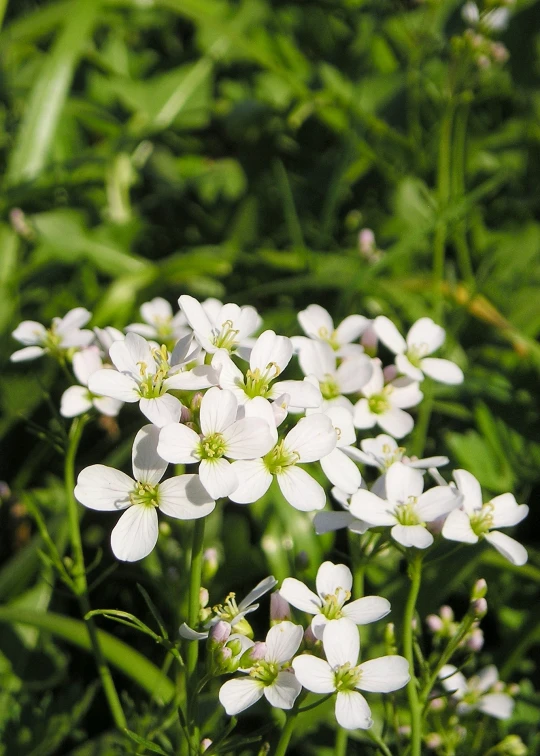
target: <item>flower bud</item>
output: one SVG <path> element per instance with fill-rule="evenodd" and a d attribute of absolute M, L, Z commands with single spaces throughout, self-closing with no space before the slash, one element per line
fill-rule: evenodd
<path fill-rule="evenodd" d="M 431 750 L 435 750 L 443 745 L 443 741 L 441 736 L 437 733 L 429 733 L 425 738 L 425 744 L 427 748 Z"/>
<path fill-rule="evenodd" d="M 359 233 L 358 238 L 359 249 L 363 254 L 370 253 L 375 246 L 375 234 L 371 229 L 367 228 L 362 228 Z"/>
<path fill-rule="evenodd" d="M 431 614 L 426 617 L 426 623 L 429 629 L 434 633 L 440 632 L 443 628 L 444 625 L 442 619 L 437 615 Z"/>
<path fill-rule="evenodd" d="M 482 619 L 487 613 L 488 607 L 487 602 L 485 598 L 480 598 L 472 602 L 471 608 L 474 614 L 478 619 Z"/>
<path fill-rule="evenodd" d="M 270 595 L 270 619 L 272 625 L 284 621 L 290 620 L 291 616 L 290 605 L 281 595 L 278 590 Z"/>
<path fill-rule="evenodd" d="M 209 600 L 209 593 L 207 589 L 203 587 L 201 587 L 199 591 L 199 604 L 200 608 L 204 608 L 207 607 Z"/>
<path fill-rule="evenodd" d="M 395 631 L 395 627 L 394 623 L 387 623 L 385 627 L 384 634 L 384 639 L 386 651 L 387 655 L 393 655 L 397 654 L 397 647 Z"/>
<path fill-rule="evenodd" d="M 487 591 L 487 583 L 485 579 L 478 579 L 474 585 L 472 590 L 471 597 L 471 601 L 478 599 L 485 598 Z"/>
<path fill-rule="evenodd" d="M 389 383 L 397 377 L 398 373 L 397 369 L 395 365 L 387 365 L 383 370 L 383 374 L 385 383 Z"/>
<path fill-rule="evenodd" d="M 451 607 L 447 605 L 440 606 L 440 616 L 444 622 L 452 622 L 454 619 L 454 613 Z"/>
<path fill-rule="evenodd" d="M 437 697 L 439 698 L 433 698 L 429 703 L 429 708 L 433 711 L 437 711 L 435 712 L 441 711 L 445 708 L 446 702 L 444 698 Z"/>
<path fill-rule="evenodd" d="M 304 642 L 306 646 L 310 650 L 314 648 L 319 641 L 315 636 L 312 629 L 310 624 L 304 632 Z"/>
<path fill-rule="evenodd" d="M 266 652 L 266 644 L 263 642 L 257 642 L 243 653 L 240 659 L 239 666 L 243 669 L 252 667 L 255 662 L 264 659 Z"/>
<path fill-rule="evenodd" d="M 232 629 L 230 623 L 220 620 L 211 628 L 210 632 L 209 637 L 212 642 L 216 644 L 220 644 L 225 643 L 228 639 L 231 633 Z"/>
<path fill-rule="evenodd" d="M 209 738 L 205 738 L 201 741 L 200 746 L 200 752 L 203 753 L 208 750 L 208 748 L 212 745 L 213 741 Z"/>
<path fill-rule="evenodd" d="M 235 623 L 234 628 L 236 633 L 243 635 L 251 639 L 253 638 L 253 629 L 248 621 L 244 617 Z"/>
<path fill-rule="evenodd" d="M 226 644 L 226 648 L 228 648 L 234 656 L 236 656 L 241 653 L 243 647 L 241 642 L 238 638 L 234 638 L 236 639 L 231 640 Z"/>
<path fill-rule="evenodd" d="M 204 551 L 203 558 L 202 575 L 203 581 L 208 582 L 215 576 L 219 566 L 218 553 L 216 548 L 209 548 Z"/>
<path fill-rule="evenodd" d="M 187 407 L 183 406 L 181 407 L 180 422 L 180 423 L 185 424 L 187 424 L 191 422 L 192 418 L 192 413 Z"/>
<path fill-rule="evenodd" d="M 466 647 L 472 651 L 476 652 L 480 651 L 483 647 L 484 643 L 484 635 L 482 629 L 478 628 L 473 628 L 465 643 Z"/>

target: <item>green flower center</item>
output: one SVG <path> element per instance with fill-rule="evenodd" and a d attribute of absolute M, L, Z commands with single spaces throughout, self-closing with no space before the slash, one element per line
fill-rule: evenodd
<path fill-rule="evenodd" d="M 491 502 L 487 502 L 482 508 L 482 509 L 474 513 L 470 518 L 470 524 L 473 531 L 479 538 L 484 536 L 493 526 L 493 516 L 494 508 Z"/>
<path fill-rule="evenodd" d="M 405 503 L 399 505 L 395 508 L 394 513 L 399 524 L 405 526 L 424 525 L 417 511 L 416 506 L 418 501 L 417 497 L 410 496 Z"/>
<path fill-rule="evenodd" d="M 393 450 L 388 444 L 384 444 L 382 448 L 382 452 L 384 456 L 384 467 L 389 468 L 392 464 L 401 460 L 405 452 L 405 447 L 399 447 Z"/>
<path fill-rule="evenodd" d="M 163 384 L 168 375 L 170 367 L 169 362 L 169 355 L 166 345 L 162 345 L 159 349 L 152 350 L 153 357 L 158 366 L 157 372 L 150 374 L 148 372 L 148 365 L 144 362 L 138 362 L 141 379 L 138 390 L 141 398 L 157 398 L 163 395 L 166 390 Z"/>
<path fill-rule="evenodd" d="M 322 382 L 320 382 L 320 388 L 322 395 L 324 399 L 329 400 L 336 398 L 340 395 L 340 390 L 338 384 L 332 376 L 327 374 Z"/>
<path fill-rule="evenodd" d="M 267 365 L 263 372 L 258 367 L 254 371 L 248 370 L 246 374 L 246 378 L 244 386 L 244 391 L 248 397 L 253 398 L 260 396 L 268 398 L 271 392 L 270 383 L 280 374 L 280 369 L 278 365 L 272 362 Z"/>
<path fill-rule="evenodd" d="M 273 684 L 279 673 L 280 667 L 277 663 L 260 660 L 255 663 L 249 673 L 251 677 L 261 682 L 266 686 Z"/>
<path fill-rule="evenodd" d="M 223 323 L 220 330 L 215 333 L 213 340 L 213 344 L 218 348 L 223 348 L 230 352 L 236 346 L 238 342 L 237 338 L 239 331 L 234 329 L 232 321 L 228 320 Z"/>
<path fill-rule="evenodd" d="M 390 404 L 388 398 L 385 394 L 375 394 L 368 398 L 368 406 L 371 413 L 376 415 L 380 415 L 386 413 L 390 408 Z"/>
<path fill-rule="evenodd" d="M 149 507 L 158 507 L 159 503 L 159 498 L 158 485 L 153 485 L 149 483 L 136 482 L 134 490 L 129 494 L 130 501 L 132 505 L 143 505 Z"/>
<path fill-rule="evenodd" d="M 219 432 L 211 435 L 204 437 L 199 444 L 197 452 L 199 457 L 210 461 L 219 459 L 225 455 L 227 446 L 224 438 Z"/>
<path fill-rule="evenodd" d="M 340 666 L 334 673 L 334 681 L 335 687 L 338 692 L 350 691 L 354 690 L 362 675 L 362 671 L 356 666 L 352 666 L 348 663 Z"/>
<path fill-rule="evenodd" d="M 299 456 L 297 452 L 292 452 L 284 447 L 284 440 L 282 440 L 262 459 L 268 471 L 274 475 L 278 475 L 283 472 L 284 469 L 295 464 L 299 461 Z"/>
<path fill-rule="evenodd" d="M 326 327 L 320 327 L 317 332 L 318 337 L 322 340 L 326 342 L 331 346 L 334 351 L 336 351 L 341 347 L 337 338 L 337 334 L 336 330 L 329 332 Z"/>
<path fill-rule="evenodd" d="M 172 322 L 172 318 L 165 318 L 155 317 L 152 324 L 156 330 L 157 336 L 160 340 L 167 341 L 173 336 Z"/>
<path fill-rule="evenodd" d="M 341 610 L 345 602 L 349 600 L 351 596 L 350 592 L 340 587 L 336 589 L 336 594 L 327 594 L 324 598 L 323 605 L 320 611 L 328 620 L 340 619 L 343 615 Z"/>
<path fill-rule="evenodd" d="M 427 344 L 424 343 L 413 346 L 405 353 L 405 355 L 409 361 L 414 367 L 419 368 L 421 367 L 421 361 L 429 352 L 429 348 Z"/>

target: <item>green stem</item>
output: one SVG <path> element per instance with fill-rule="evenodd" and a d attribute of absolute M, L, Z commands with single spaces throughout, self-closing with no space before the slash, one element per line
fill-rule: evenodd
<path fill-rule="evenodd" d="M 411 678 L 407 686 L 407 690 L 411 719 L 411 756 L 421 756 L 422 730 L 422 708 L 419 698 L 416 677 L 414 673 L 414 632 L 413 625 L 415 617 L 416 605 L 421 583 L 422 565 L 422 552 L 417 552 L 412 555 L 409 564 L 409 575 L 411 582 L 409 593 L 405 609 L 403 634 L 404 654 L 409 663 Z"/>
<path fill-rule="evenodd" d="M 334 756 L 346 756 L 347 752 L 348 735 L 348 731 L 345 729 L 340 727 L 337 731 L 336 734 L 334 752 Z"/>
<path fill-rule="evenodd" d="M 88 420 L 85 415 L 74 420 L 70 430 L 68 447 L 65 460 L 65 486 L 68 511 L 68 519 L 70 536 L 72 547 L 73 569 L 72 573 L 74 590 L 79 602 L 81 612 L 85 622 L 102 685 L 110 710 L 117 728 L 123 731 L 127 726 L 127 721 L 108 665 L 103 654 L 97 629 L 93 617 L 85 618 L 91 608 L 88 593 L 78 509 L 74 495 L 75 481 L 75 459 L 84 428 Z"/>
<path fill-rule="evenodd" d="M 3 22 L 4 16 L 7 9 L 7 6 L 8 0 L 0 0 L 0 29 L 1 29 Z"/>
<path fill-rule="evenodd" d="M 469 631 L 475 622 L 475 618 L 473 614 L 467 614 L 461 624 L 453 638 L 450 640 L 434 668 L 422 692 L 421 698 L 424 703 L 424 712 L 429 704 L 428 698 L 431 691 L 437 681 L 439 673 L 442 668 L 452 657 L 454 653 L 463 639 Z"/>
<path fill-rule="evenodd" d="M 410 453 L 420 458 L 424 454 L 429 428 L 430 421 L 433 408 L 434 398 L 432 381 L 428 378 L 424 383 L 424 398 L 419 408 L 417 420 L 414 430 L 410 446 Z"/>
<path fill-rule="evenodd" d="M 456 110 L 455 121 L 452 164 L 453 168 L 452 177 L 452 196 L 455 201 L 459 201 L 465 194 L 466 139 L 468 122 L 469 105 L 467 101 Z M 474 287 L 475 279 L 467 239 L 466 219 L 462 217 L 456 225 L 454 235 L 454 241 L 460 270 L 462 278 L 470 287 Z"/>
<path fill-rule="evenodd" d="M 294 709 L 287 715 L 286 723 L 283 729 L 278 743 L 275 752 L 274 756 L 285 756 L 287 752 L 288 746 L 294 730 L 296 719 L 298 715 L 298 711 Z"/>
<path fill-rule="evenodd" d="M 200 594 L 202 575 L 205 522 L 205 518 L 199 518 L 194 521 L 191 556 L 189 594 L 188 625 L 194 628 L 198 626 L 200 607 Z M 188 695 L 190 699 L 189 705 L 193 715 L 190 725 L 193 744 L 198 744 L 199 740 L 198 728 L 196 722 L 196 698 L 198 685 L 197 674 L 198 652 L 198 641 L 189 641 L 186 653 L 186 684 Z"/>
<path fill-rule="evenodd" d="M 450 99 L 441 126 L 439 150 L 437 185 L 439 208 L 441 216 L 447 210 L 451 189 L 451 150 L 454 109 L 454 101 Z M 434 313 L 436 322 L 442 319 L 443 302 L 443 288 L 445 261 L 445 250 L 447 234 L 447 223 L 440 219 L 436 226 L 434 244 L 433 272 L 435 295 L 435 302 Z"/>
<path fill-rule="evenodd" d="M 371 730 L 367 731 L 367 733 L 374 743 L 376 743 L 380 751 L 386 756 L 392 756 L 392 753 L 386 745 L 381 737 Z"/>

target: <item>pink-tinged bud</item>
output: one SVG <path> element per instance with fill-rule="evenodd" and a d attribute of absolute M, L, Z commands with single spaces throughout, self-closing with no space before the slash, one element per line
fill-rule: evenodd
<path fill-rule="evenodd" d="M 440 616 L 444 622 L 450 622 L 454 620 L 454 613 L 451 607 L 446 605 L 440 607 L 439 613 L 440 611 Z"/>
<path fill-rule="evenodd" d="M 491 53 L 493 58 L 496 63 L 500 64 L 504 64 L 509 58 L 509 51 L 503 43 L 499 42 L 495 42 L 491 44 Z"/>
<path fill-rule="evenodd" d="M 513 697 L 516 697 L 520 692 L 520 687 L 518 684 L 514 683 L 510 685 L 509 685 L 507 689 L 508 694 Z"/>
<path fill-rule="evenodd" d="M 200 748 L 201 753 L 203 753 L 208 750 L 208 748 L 212 745 L 213 741 L 209 738 L 205 738 L 201 741 Z"/>
<path fill-rule="evenodd" d="M 229 662 L 232 658 L 233 654 L 232 650 L 226 646 L 223 646 L 219 651 L 218 655 L 221 663 L 225 663 Z"/>
<path fill-rule="evenodd" d="M 412 621 L 411 622 L 412 629 L 416 632 L 418 628 L 418 623 L 416 617 L 413 617 Z"/>
<path fill-rule="evenodd" d="M 476 62 L 479 68 L 483 70 L 486 70 L 490 68 L 492 64 L 491 60 L 485 55 L 481 54 L 483 55 L 479 55 Z"/>
<path fill-rule="evenodd" d="M 315 636 L 312 629 L 310 624 L 304 632 L 304 641 L 307 647 L 310 648 L 314 647 L 318 640 Z"/>
<path fill-rule="evenodd" d="M 371 323 L 366 329 L 361 336 L 360 341 L 361 344 L 364 348 L 367 354 L 371 356 L 375 355 L 377 351 L 378 342 L 378 338 L 376 333 Z"/>
<path fill-rule="evenodd" d="M 410 736 L 411 732 L 411 728 L 410 725 L 402 725 L 398 727 L 398 733 L 401 735 L 406 736 Z"/>
<path fill-rule="evenodd" d="M 472 590 L 471 597 L 471 601 L 482 598 L 485 598 L 488 589 L 486 579 L 478 579 L 475 583 Z"/>
<path fill-rule="evenodd" d="M 250 650 L 250 656 L 253 661 L 258 661 L 264 659 L 266 655 L 267 649 L 265 642 L 256 642 Z"/>
<path fill-rule="evenodd" d="M 201 608 L 205 608 L 208 604 L 209 600 L 209 593 L 207 589 L 203 587 L 201 587 L 199 591 L 199 604 Z"/>
<path fill-rule="evenodd" d="M 216 643 L 225 643 L 228 639 L 231 633 L 232 628 L 230 624 L 226 621 L 220 620 L 211 629 L 209 635 L 210 639 Z"/>
<path fill-rule="evenodd" d="M 434 633 L 439 632 L 443 629 L 443 622 L 438 615 L 431 614 L 427 616 L 426 621 L 426 625 L 427 623 L 429 629 Z"/>
<path fill-rule="evenodd" d="M 281 595 L 278 591 L 271 594 L 270 599 L 270 618 L 272 623 L 277 623 L 283 621 L 290 620 L 291 616 L 290 606 L 286 600 Z"/>
<path fill-rule="evenodd" d="M 215 575 L 219 566 L 218 551 L 214 548 L 209 548 L 204 551 L 203 558 L 203 578 L 204 582 L 210 581 Z"/>
<path fill-rule="evenodd" d="M 374 250 L 376 242 L 374 232 L 368 228 L 364 228 L 359 231 L 358 238 L 358 243 L 360 251 L 364 255 L 369 253 Z"/>
<path fill-rule="evenodd" d="M 8 484 L 4 481 L 0 481 L 0 500 L 8 500 L 11 496 L 11 490 Z"/>
<path fill-rule="evenodd" d="M 427 748 L 431 750 L 435 750 L 441 747 L 443 743 L 442 737 L 437 733 L 429 733 L 425 738 L 425 744 Z"/>
<path fill-rule="evenodd" d="M 466 641 L 466 647 L 472 651 L 477 652 L 481 650 L 484 644 L 484 636 L 483 631 L 479 628 L 474 628 L 469 636 Z"/>
<path fill-rule="evenodd" d="M 192 399 L 190 404 L 190 408 L 192 412 L 198 412 L 200 409 L 201 404 L 203 397 L 203 393 L 199 392 L 195 393 Z"/>
<path fill-rule="evenodd" d="M 472 603 L 472 610 L 475 616 L 479 619 L 483 618 L 487 613 L 488 607 L 487 602 L 485 598 L 481 598 L 476 600 Z"/>
<path fill-rule="evenodd" d="M 389 383 L 396 378 L 398 374 L 397 367 L 394 365 L 387 365 L 383 370 L 383 374 L 385 383 Z"/>
<path fill-rule="evenodd" d="M 505 688 L 505 684 L 501 681 L 496 681 L 492 687 L 492 691 L 495 692 L 500 693 L 504 692 Z"/>
<path fill-rule="evenodd" d="M 429 707 L 431 710 L 436 712 L 444 709 L 446 704 L 445 705 L 445 700 L 442 698 L 433 698 L 429 703 Z"/>
<path fill-rule="evenodd" d="M 192 414 L 190 410 L 186 407 L 182 405 L 180 419 L 180 423 L 185 424 L 187 424 L 186 425 L 192 421 Z"/>

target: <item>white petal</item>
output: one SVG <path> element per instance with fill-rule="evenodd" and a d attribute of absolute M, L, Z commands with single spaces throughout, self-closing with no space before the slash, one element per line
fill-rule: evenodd
<path fill-rule="evenodd" d="M 526 549 L 514 539 L 499 531 L 493 531 L 485 535 L 485 539 L 507 559 L 513 564 L 517 566 L 522 566 L 528 561 L 528 555 Z"/>
<path fill-rule="evenodd" d="M 215 502 L 203 486 L 197 474 L 184 474 L 166 480 L 159 485 L 159 508 L 163 513 L 176 519 L 187 520 L 197 519 L 208 515 L 215 509 Z"/>
<path fill-rule="evenodd" d="M 279 592 L 284 599 L 290 604 L 300 610 L 312 614 L 317 614 L 322 604 L 321 599 L 303 583 L 295 578 L 285 578 Z"/>
<path fill-rule="evenodd" d="M 312 619 L 310 627 L 312 632 L 314 636 L 317 640 L 322 640 L 323 636 L 324 630 L 329 621 L 325 615 L 321 614 L 316 614 Z"/>
<path fill-rule="evenodd" d="M 367 399 L 362 398 L 355 404 L 354 409 L 353 421 L 356 428 L 365 429 L 374 427 L 377 421 L 377 416 L 370 411 Z"/>
<path fill-rule="evenodd" d="M 345 407 L 337 406 L 332 406 L 325 410 L 325 414 L 329 417 L 338 435 L 338 439 L 337 443 L 338 447 L 348 446 L 356 443 L 356 435 L 351 411 Z"/>
<path fill-rule="evenodd" d="M 234 716 L 248 708 L 254 704 L 263 696 L 264 690 L 264 686 L 262 682 L 251 678 L 241 678 L 227 681 L 220 689 L 219 694 L 219 699 L 225 710 L 229 716 Z"/>
<path fill-rule="evenodd" d="M 278 437 L 276 417 L 276 403 L 271 403 L 266 399 L 260 396 L 254 398 L 244 405 L 244 409 L 245 417 L 255 418 L 259 418 L 263 420 L 267 423 L 269 431 L 273 439 L 273 445 L 277 443 Z M 288 412 L 285 410 L 284 420 Z"/>
<path fill-rule="evenodd" d="M 166 390 L 195 390 L 206 389 L 217 385 L 219 381 L 219 375 L 217 370 L 213 367 L 209 365 L 201 365 L 192 369 L 174 373 L 164 380 L 163 384 Z"/>
<path fill-rule="evenodd" d="M 361 390 L 368 382 L 371 378 L 373 373 L 373 365 L 371 359 L 365 355 L 360 357 L 346 360 L 338 367 L 336 374 L 336 379 L 341 393 L 346 394 L 355 393 Z"/>
<path fill-rule="evenodd" d="M 276 381 L 273 385 L 270 396 L 274 401 L 284 394 L 289 396 L 289 404 L 291 408 L 297 408 L 301 409 L 318 407 L 321 403 L 322 397 L 319 387 L 314 385 L 307 378 L 301 381 L 295 380 Z"/>
<path fill-rule="evenodd" d="M 12 333 L 12 337 L 24 345 L 29 346 L 40 345 L 47 339 L 47 330 L 41 323 L 34 321 L 22 321 Z"/>
<path fill-rule="evenodd" d="M 159 442 L 157 447 L 157 451 L 160 457 L 169 462 L 184 464 L 188 464 L 196 462 L 200 459 L 196 453 L 201 440 L 198 434 L 193 430 L 185 425 L 177 423 L 171 423 L 161 428 L 159 435 Z"/>
<path fill-rule="evenodd" d="M 527 505 L 518 505 L 514 496 L 510 493 L 506 493 L 495 497 L 489 501 L 493 508 L 493 528 L 507 527 L 511 527 L 519 523 L 528 515 L 529 509 Z"/>
<path fill-rule="evenodd" d="M 458 507 L 462 501 L 462 497 L 450 486 L 437 486 L 427 491 L 420 496 L 417 503 L 416 508 L 423 521 L 427 522 L 431 522 L 447 514 Z"/>
<path fill-rule="evenodd" d="M 424 374 L 420 369 L 414 366 L 404 354 L 396 355 L 395 363 L 399 373 L 402 374 L 415 381 L 424 381 Z"/>
<path fill-rule="evenodd" d="M 362 675 L 356 687 L 362 690 L 373 692 L 388 693 L 399 689 L 405 686 L 410 679 L 409 664 L 404 657 L 396 655 L 389 655 L 362 663 L 358 666 L 362 671 Z"/>
<path fill-rule="evenodd" d="M 321 466 L 329 481 L 335 486 L 349 494 L 355 493 L 360 487 L 362 479 L 360 472 L 353 461 L 347 457 L 345 453 L 340 449 L 335 449 L 320 460 Z"/>
<path fill-rule="evenodd" d="M 237 477 L 239 483 L 236 489 L 229 497 L 233 502 L 241 504 L 250 503 L 258 500 L 266 493 L 272 481 L 273 477 L 268 471 L 262 460 L 257 459 L 255 460 L 240 460 L 233 463 L 232 467 Z"/>
<path fill-rule="evenodd" d="M 155 374 L 157 367 L 151 349 L 150 344 L 142 337 L 132 332 L 127 334 L 123 341 L 115 341 L 111 346 L 109 352 L 111 360 L 117 369 L 121 372 L 128 373 L 131 377 L 139 379 L 146 374 Z"/>
<path fill-rule="evenodd" d="M 478 709 L 484 713 L 502 720 L 510 718 L 512 714 L 514 706 L 514 701 L 509 695 L 502 693 L 494 693 L 483 696 L 478 703 Z"/>
<path fill-rule="evenodd" d="M 433 542 L 433 536 L 428 530 L 421 525 L 404 526 L 397 523 L 391 530 L 391 535 L 397 542 L 406 547 L 415 547 L 421 549 L 428 548 Z"/>
<path fill-rule="evenodd" d="M 452 385 L 456 385 L 462 383 L 464 379 L 463 371 L 454 363 L 448 360 L 433 358 L 426 358 L 421 361 L 421 367 L 424 373 L 433 379 L 442 383 Z"/>
<path fill-rule="evenodd" d="M 194 331 L 197 338 L 206 351 L 214 352 L 215 348 L 210 340 L 212 336 L 212 326 L 209 319 L 202 306 L 196 299 L 188 295 L 181 295 L 178 301 L 180 307 L 186 317 L 189 324 Z"/>
<path fill-rule="evenodd" d="M 473 679 L 475 683 L 473 687 L 477 690 L 485 693 L 497 683 L 499 678 L 497 667 L 492 664 L 482 669 Z"/>
<path fill-rule="evenodd" d="M 326 501 L 326 497 L 324 489 L 307 472 L 295 465 L 284 468 L 280 474 L 276 476 L 280 488 L 284 496 L 293 507 L 301 511 L 312 511 L 324 508 Z"/>
<path fill-rule="evenodd" d="M 435 468 L 449 464 L 449 458 L 444 456 L 434 456 L 430 457 L 421 459 L 408 459 L 407 463 L 410 467 L 424 469 Z"/>
<path fill-rule="evenodd" d="M 103 364 L 97 347 L 89 347 L 74 354 L 72 363 L 74 374 L 81 385 L 87 386 L 90 375 L 103 367 Z"/>
<path fill-rule="evenodd" d="M 424 483 L 422 474 L 418 471 L 400 462 L 396 462 L 389 467 L 386 476 L 386 489 L 389 502 L 400 503 L 406 502 L 409 497 L 418 497 L 422 494 Z"/>
<path fill-rule="evenodd" d="M 313 339 L 327 339 L 332 336 L 334 329 L 334 323 L 328 311 L 319 305 L 313 304 L 308 306 L 306 310 L 298 312 L 298 320 L 306 335 Z"/>
<path fill-rule="evenodd" d="M 391 610 L 390 602 L 385 598 L 377 596 L 366 596 L 349 603 L 344 606 L 342 610 L 343 615 L 352 621 L 357 625 L 365 625 L 379 620 L 386 616 Z"/>
<path fill-rule="evenodd" d="M 330 418 L 322 414 L 313 414 L 300 420 L 292 430 L 286 435 L 284 444 L 287 449 L 298 454 L 300 462 L 304 463 L 318 460 L 330 453 L 336 447 L 336 434 Z"/>
<path fill-rule="evenodd" d="M 480 484 L 476 478 L 469 472 L 465 470 L 458 469 L 453 471 L 453 476 L 459 491 L 463 497 L 463 508 L 470 514 L 482 508 L 482 493 Z"/>
<path fill-rule="evenodd" d="M 137 383 L 131 376 L 109 369 L 103 369 L 95 372 L 89 377 L 88 386 L 89 390 L 93 393 L 100 396 L 107 396 L 124 402 L 133 403 L 139 401 L 140 397 Z"/>
<path fill-rule="evenodd" d="M 259 582 L 246 596 L 238 605 L 238 609 L 241 611 L 252 605 L 254 601 L 256 601 L 277 585 L 277 580 L 272 576 L 268 576 L 268 577 Z"/>
<path fill-rule="evenodd" d="M 408 348 L 417 347 L 425 349 L 424 354 L 430 354 L 437 350 L 444 342 L 445 338 L 445 330 L 434 322 L 430 317 L 424 317 L 416 321 L 410 329 L 406 339 Z"/>
<path fill-rule="evenodd" d="M 274 707 L 287 710 L 292 708 L 296 699 L 301 692 L 302 686 L 291 669 L 280 671 L 275 680 L 271 685 L 264 688 L 264 694 L 269 703 Z"/>
<path fill-rule="evenodd" d="M 200 424 L 203 436 L 219 433 L 236 421 L 238 405 L 237 399 L 232 392 L 215 387 L 208 390 L 202 399 L 200 411 Z"/>
<path fill-rule="evenodd" d="M 279 375 L 287 366 L 293 354 L 293 346 L 291 340 L 286 337 L 277 335 L 271 330 L 267 330 L 260 335 L 255 343 L 250 356 L 250 367 L 252 371 L 259 370 L 264 373 L 268 369 L 270 365 L 275 364 L 279 370 L 275 375 Z"/>
<path fill-rule="evenodd" d="M 395 524 L 396 520 L 395 516 L 392 512 L 388 502 L 375 495 L 374 493 L 361 489 L 352 496 L 350 504 L 350 511 L 355 517 L 368 523 L 373 526 L 390 526 Z"/>
<path fill-rule="evenodd" d="M 81 328 L 91 319 L 91 313 L 83 307 L 78 307 L 71 310 L 61 319 L 57 318 L 54 319 L 57 333 L 62 334 L 66 334 L 72 330 L 77 330 Z"/>
<path fill-rule="evenodd" d="M 155 425 L 145 425 L 137 434 L 134 441 L 132 452 L 132 459 L 133 473 L 136 480 L 144 483 L 157 484 L 163 476 L 169 464 L 159 455 L 157 450 L 160 431 Z"/>
<path fill-rule="evenodd" d="M 392 407 L 389 411 L 383 414 L 375 416 L 375 418 L 381 428 L 396 438 L 401 438 L 410 433 L 414 426 L 413 418 L 407 413 L 397 407 Z M 355 422 L 356 427 L 360 427 L 359 424 Z"/>
<path fill-rule="evenodd" d="M 263 456 L 269 452 L 275 444 L 274 437 L 267 422 L 263 419 L 251 417 L 247 417 L 234 423 L 224 431 L 222 435 L 226 442 L 226 456 L 232 459 L 252 459 Z"/>
<path fill-rule="evenodd" d="M 296 676 L 303 687 L 312 692 L 320 694 L 326 694 L 331 693 L 335 690 L 334 673 L 329 664 L 324 660 L 309 654 L 303 654 L 293 659 L 292 665 Z"/>
<path fill-rule="evenodd" d="M 63 394 L 61 398 L 60 413 L 63 417 L 70 418 L 75 417 L 89 411 L 92 407 L 92 399 L 86 386 L 70 386 Z"/>
<path fill-rule="evenodd" d="M 335 337 L 339 344 L 346 344 L 357 340 L 367 328 L 370 324 L 370 320 L 363 316 L 357 314 L 346 317 L 339 325 L 336 330 Z"/>
<path fill-rule="evenodd" d="M 321 511 L 316 514 L 313 520 L 313 525 L 317 534 L 320 535 L 326 533 L 335 531 L 350 526 L 356 519 L 348 512 L 341 512 Z"/>
<path fill-rule="evenodd" d="M 329 344 L 323 341 L 315 341 L 307 340 L 302 344 L 298 356 L 299 365 L 305 376 L 313 375 L 320 381 L 324 380 L 326 375 L 334 375 L 336 368 L 336 357 L 335 353 Z"/>
<path fill-rule="evenodd" d="M 123 402 L 119 400 L 108 397 L 93 396 L 92 402 L 97 411 L 101 414 L 112 417 L 117 416 L 123 406 Z"/>
<path fill-rule="evenodd" d="M 148 399 L 144 398 L 140 398 L 140 408 L 142 413 L 155 425 L 160 428 L 171 423 L 178 423 L 181 416 L 182 405 L 180 400 L 170 394 L 163 394 L 162 396 L 155 398 Z"/>
<path fill-rule="evenodd" d="M 356 625 L 350 620 L 346 618 L 340 618 L 342 619 L 332 620 L 327 623 L 324 629 L 323 638 L 323 645 L 326 657 L 329 664 L 333 668 L 347 664 L 354 666 L 357 664 L 360 648 L 360 643 L 358 630 Z"/>
<path fill-rule="evenodd" d="M 322 600 L 328 595 L 334 595 L 340 587 L 343 591 L 351 592 L 352 587 L 352 574 L 349 568 L 343 564 L 335 564 L 330 561 L 326 561 L 321 564 L 318 570 L 316 578 L 316 586 L 317 592 Z"/>
<path fill-rule="evenodd" d="M 171 305 L 163 297 L 156 297 L 148 302 L 143 303 L 140 308 L 140 312 L 142 317 L 145 322 L 154 325 L 161 325 L 162 322 L 167 322 L 172 319 L 173 314 Z"/>
<path fill-rule="evenodd" d="M 92 509 L 106 511 L 115 511 L 124 509 L 130 505 L 130 493 L 134 490 L 135 482 L 123 472 L 107 466 L 97 464 L 85 468 L 79 473 L 76 486 L 74 490 L 74 494 L 78 501 L 85 506 Z"/>
<path fill-rule="evenodd" d="M 251 306 L 242 306 L 238 316 L 234 322 L 234 326 L 238 331 L 238 339 L 244 343 L 251 334 L 258 330 L 262 323 L 262 319 L 255 308 Z"/>
<path fill-rule="evenodd" d="M 140 560 L 149 554 L 156 545 L 158 537 L 158 519 L 155 507 L 150 507 L 143 505 L 132 505 L 123 513 L 111 534 L 111 547 L 114 554 L 119 560 L 131 562 Z"/>
<path fill-rule="evenodd" d="M 274 662 L 282 665 L 291 660 L 297 651 L 303 638 L 303 628 L 300 626 L 288 621 L 283 621 L 272 627 L 269 631 L 266 637 L 266 652 L 265 659 L 269 662 Z"/>
<path fill-rule="evenodd" d="M 442 667 L 439 672 L 439 678 L 443 687 L 447 691 L 457 693 L 456 698 L 461 698 L 468 690 L 467 682 L 463 674 L 453 665 L 447 664 Z"/>
<path fill-rule="evenodd" d="M 19 362 L 28 361 L 36 359 L 40 357 L 44 354 L 46 350 L 42 347 L 38 346 L 29 346 L 22 349 L 16 351 L 12 353 L 10 357 L 10 361 L 15 363 Z"/>
<path fill-rule="evenodd" d="M 179 635 L 183 638 L 189 640 L 195 640 L 195 641 L 208 639 L 209 635 L 209 632 L 198 632 L 189 627 L 186 623 L 182 623 L 179 629 Z"/>
<path fill-rule="evenodd" d="M 218 459 L 202 459 L 199 468 L 199 472 L 201 483 L 213 499 L 226 497 L 233 493 L 238 486 L 238 479 L 230 462 L 223 458 Z"/>
<path fill-rule="evenodd" d="M 392 390 L 390 394 L 390 401 L 393 406 L 401 409 L 405 409 L 413 407 L 419 404 L 423 398 L 423 394 L 420 390 L 418 381 L 403 376 L 392 381 L 391 386 Z"/>
<path fill-rule="evenodd" d="M 472 531 L 469 515 L 460 508 L 450 512 L 446 519 L 441 532 L 444 538 L 449 540 L 473 544 L 478 542 L 478 536 Z"/>
<path fill-rule="evenodd" d="M 369 729 L 373 724 L 371 717 L 371 711 L 364 697 L 359 693 L 355 691 L 344 691 L 338 693 L 336 698 L 335 713 L 336 719 L 339 725 L 345 729 L 349 730 L 360 729 Z"/>
<path fill-rule="evenodd" d="M 396 354 L 405 353 L 407 345 L 404 338 L 402 337 L 394 323 L 384 316 L 378 316 L 373 322 L 373 327 L 378 338 L 389 349 Z"/>

